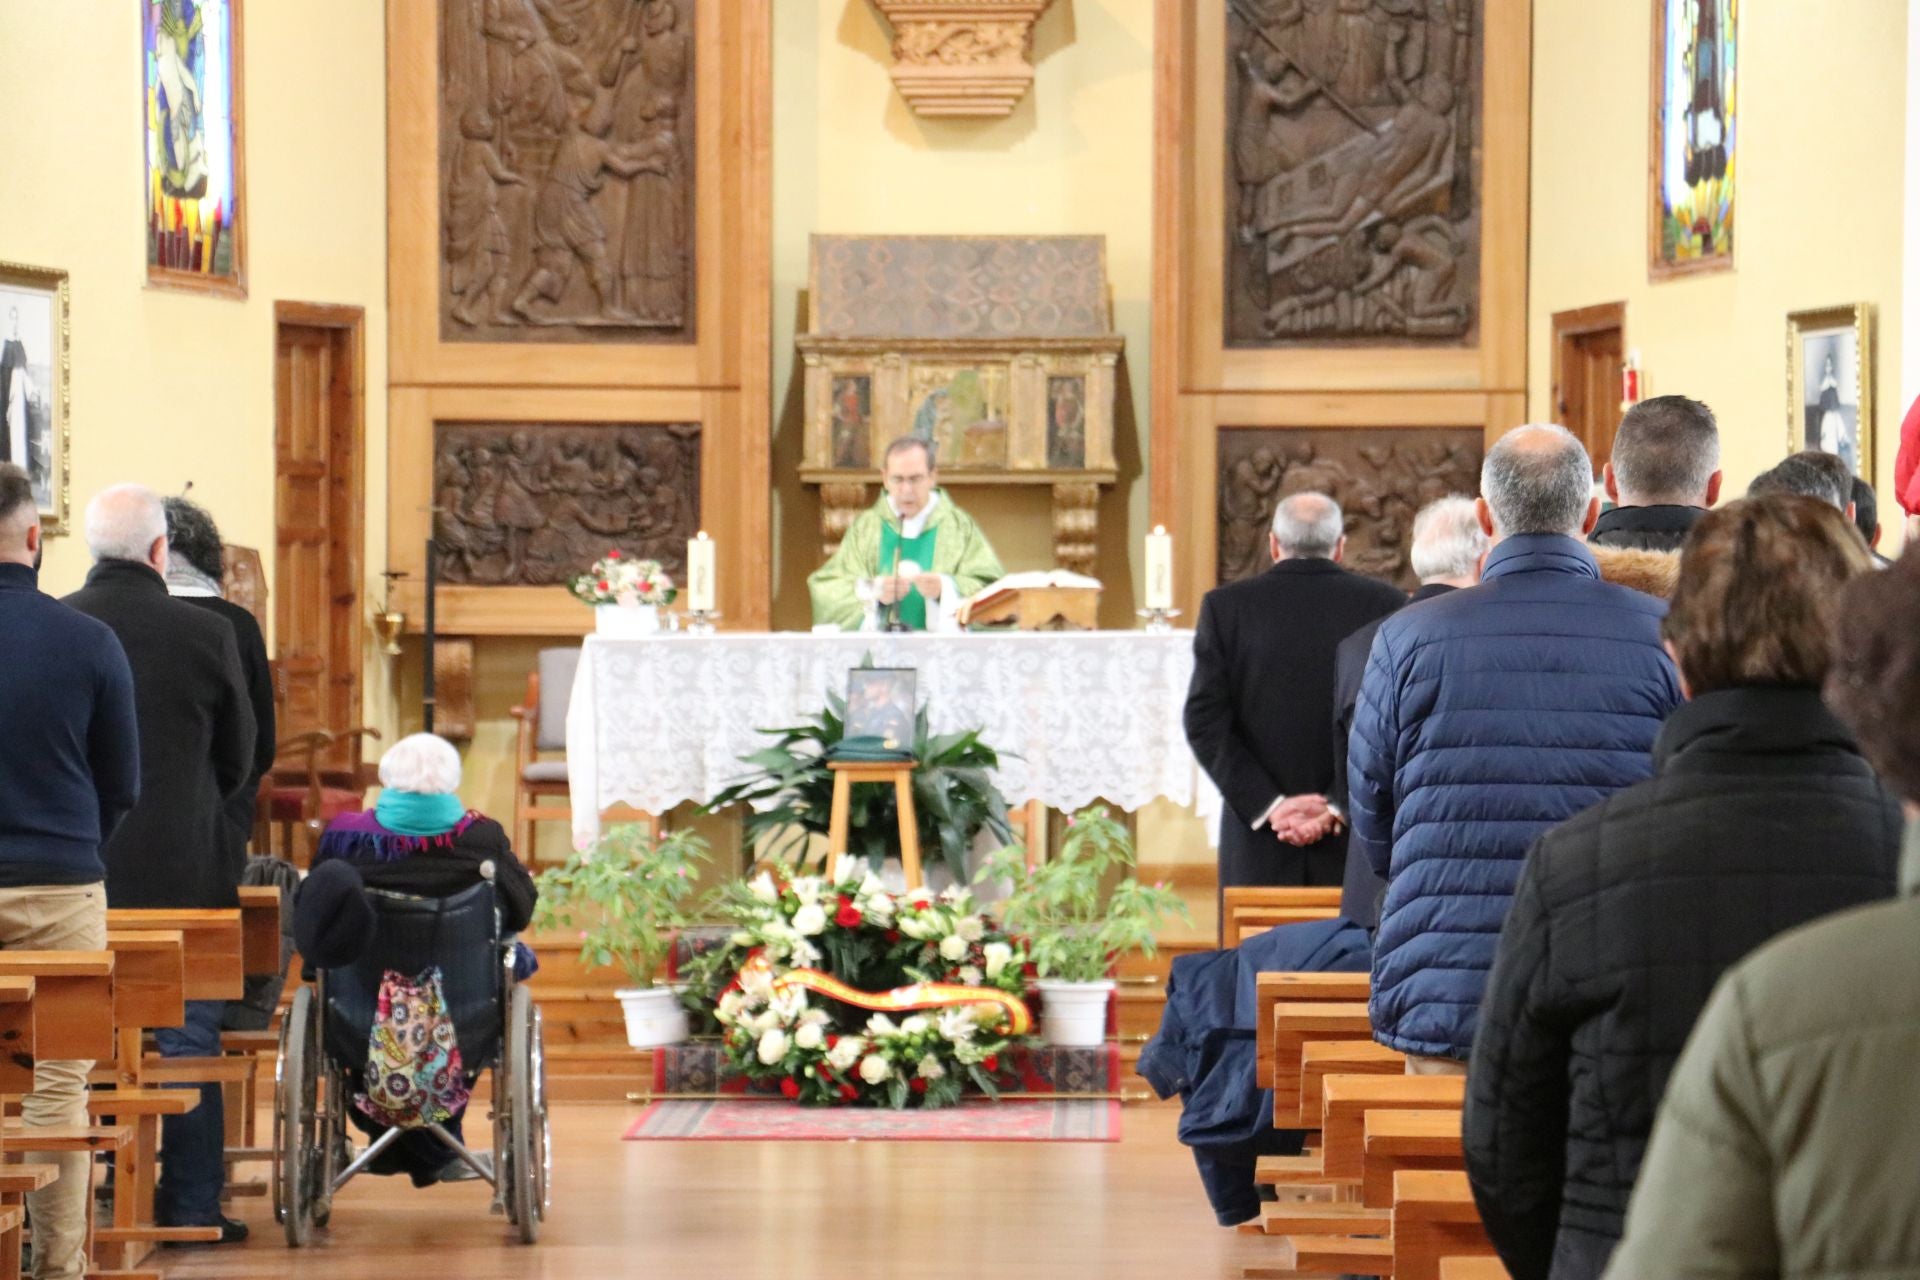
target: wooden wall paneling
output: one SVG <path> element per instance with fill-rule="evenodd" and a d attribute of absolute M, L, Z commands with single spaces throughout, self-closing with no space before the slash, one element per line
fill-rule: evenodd
<path fill-rule="evenodd" d="M 1152 225 L 1153 257 L 1160 280 L 1152 291 L 1150 361 L 1150 459 L 1172 458 L 1180 445 L 1182 351 L 1186 350 L 1185 301 L 1175 283 L 1186 278 L 1187 181 L 1183 178 L 1189 161 L 1185 140 L 1189 106 L 1185 68 L 1195 15 L 1190 5 L 1160 2 L 1155 8 L 1155 88 L 1154 185 L 1161 198 L 1155 199 Z M 1176 523 L 1176 468 L 1154 464 L 1149 473 L 1149 516 L 1151 523 L 1172 528 Z"/>
<path fill-rule="evenodd" d="M 1484 0 L 1483 144 L 1481 170 L 1482 219 L 1481 384 L 1489 391 L 1525 390 L 1527 378 L 1527 322 L 1530 210 L 1532 0 Z"/>

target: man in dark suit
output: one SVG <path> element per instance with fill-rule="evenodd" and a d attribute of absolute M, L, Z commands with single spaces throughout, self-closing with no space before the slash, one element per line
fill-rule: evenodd
<path fill-rule="evenodd" d="M 101 621 L 118 637 L 132 671 L 140 753 L 140 798 L 102 849 L 109 907 L 234 908 L 245 851 L 223 836 L 226 809 L 252 777 L 255 729 L 233 628 L 225 619 L 168 597 L 164 574 L 168 563 L 166 519 L 159 495 L 139 485 L 120 485 L 97 494 L 85 511 L 85 538 L 96 563 L 81 590 L 66 598 L 66 604 Z M 218 1085 L 202 1086 L 200 1106 L 186 1115 L 165 1117 L 155 1220 L 162 1226 L 220 1226 L 223 1242 L 244 1239 L 247 1229 L 223 1216 L 219 1203 L 225 1180 L 223 1109 Z M 166 1057 L 217 1057 L 224 1001 L 189 1001 L 184 1026 L 156 1030 L 158 1046 Z"/>
<path fill-rule="evenodd" d="M 1215 588 L 1203 601 L 1195 642 L 1195 668 L 1183 717 L 1189 744 L 1227 802 L 1220 829 L 1219 885 L 1332 885 L 1342 877 L 1345 835 L 1328 821 L 1325 797 L 1334 777 L 1330 738 L 1335 648 L 1353 630 L 1402 606 L 1406 594 L 1386 583 L 1343 570 L 1344 520 L 1338 504 L 1327 495 L 1309 492 L 1291 495 L 1276 508 L 1269 543 L 1275 566 L 1259 577 Z"/>
<path fill-rule="evenodd" d="M 224 598 L 224 544 L 214 520 L 204 508 L 180 496 L 164 499 L 169 555 L 166 580 L 169 596 L 226 619 L 233 627 L 255 727 L 253 762 L 247 784 L 227 806 L 227 815 L 242 859 L 252 828 L 259 785 L 273 766 L 276 753 L 276 717 L 272 672 L 260 625 L 250 611 Z"/>
<path fill-rule="evenodd" d="M 1491 543 L 1478 522 L 1476 506 L 1471 498 L 1453 495 L 1430 504 L 1415 515 L 1409 557 L 1412 570 L 1421 584 L 1407 604 L 1415 604 L 1478 582 L 1480 562 Z M 1348 738 L 1371 645 L 1383 619 L 1374 619 L 1357 630 L 1337 646 L 1332 744 L 1334 764 L 1333 790 L 1329 793 L 1329 824 L 1346 822 Z M 1356 850 L 1348 849 L 1342 884 L 1341 914 L 1371 931 L 1377 927 L 1381 897 L 1386 883 Z"/>

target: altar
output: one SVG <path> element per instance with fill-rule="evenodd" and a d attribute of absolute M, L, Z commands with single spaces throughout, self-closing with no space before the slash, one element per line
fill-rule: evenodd
<path fill-rule="evenodd" d="M 1158 798 L 1194 807 L 1212 832 L 1222 801 L 1189 749 L 1181 716 L 1193 666 L 1191 633 L 1104 632 L 1056 633 L 1006 632 L 957 634 L 672 634 L 634 640 L 588 636 L 569 704 L 566 734 L 575 846 L 584 847 L 600 836 L 600 814 L 617 804 L 662 814 L 685 802 L 706 803 L 748 770 L 741 758 L 766 745 L 760 730 L 792 725 L 822 709 L 829 691 L 844 693 L 848 671 L 863 664 L 917 669 L 919 698 L 936 733 L 976 729 L 1001 756 L 995 780 L 1011 806 L 1035 801 L 1067 813 L 1099 800 L 1131 812 Z"/>

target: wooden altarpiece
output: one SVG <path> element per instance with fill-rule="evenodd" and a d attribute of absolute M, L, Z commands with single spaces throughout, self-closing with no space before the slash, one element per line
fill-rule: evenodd
<path fill-rule="evenodd" d="M 812 240 L 807 330 L 796 341 L 804 371 L 804 483 L 821 487 L 823 556 L 832 554 L 855 516 L 873 502 L 883 450 L 894 438 L 918 436 L 934 443 L 943 487 L 1044 486 L 1052 490 L 1055 563 L 1090 575 L 1096 554 L 1099 490 L 1115 482 L 1114 419 L 1117 365 L 1125 339 L 1113 330 L 1103 237 L 814 236 Z"/>
<path fill-rule="evenodd" d="M 388 6 L 390 323 L 389 566 L 399 577 L 391 597 L 413 632 L 422 626 L 427 538 L 439 542 L 438 631 L 443 635 L 572 635 L 591 628 L 591 612 L 569 596 L 563 583 L 611 547 L 663 560 L 679 580 L 686 538 L 703 528 L 719 543 L 719 607 L 729 626 L 766 627 L 770 618 L 771 0 L 391 0 Z"/>
<path fill-rule="evenodd" d="M 1279 498 L 1308 488 L 1333 492 L 1347 514 L 1350 564 L 1380 576 L 1410 582 L 1406 554 L 1413 512 L 1448 491 L 1475 492 L 1483 443 L 1526 419 L 1530 12 L 1529 0 L 1156 0 L 1151 520 L 1177 532 L 1179 605 L 1193 617 L 1205 589 L 1264 568 L 1266 524 Z"/>

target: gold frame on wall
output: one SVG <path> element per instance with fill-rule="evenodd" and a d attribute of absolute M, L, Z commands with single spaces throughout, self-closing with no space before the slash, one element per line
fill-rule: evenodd
<path fill-rule="evenodd" d="M 1854 342 L 1854 368 L 1858 397 L 1858 453 L 1854 473 L 1872 484 L 1875 476 L 1876 448 L 1874 379 L 1876 368 L 1873 346 L 1874 316 L 1872 304 L 1861 302 L 1791 312 L 1788 316 L 1786 341 L 1787 445 L 1789 454 L 1818 446 L 1807 439 L 1806 403 L 1800 359 L 1802 339 L 1819 331 L 1851 331 Z"/>
<path fill-rule="evenodd" d="M 234 215 L 229 231 L 232 241 L 232 274 L 223 276 L 160 266 L 149 260 L 146 265 L 148 287 L 242 300 L 248 296 L 247 259 L 248 255 L 244 86 L 244 35 L 243 0 L 226 0 L 232 21 L 230 66 L 232 171 Z M 143 0 L 141 21 L 142 59 L 141 105 L 144 114 L 147 96 L 145 31 L 150 0 Z M 148 195 L 143 195 L 142 206 L 151 212 L 150 195 L 154 179 L 150 155 L 143 155 L 142 176 Z M 142 146 L 146 151 L 147 131 L 143 121 Z"/>
<path fill-rule="evenodd" d="M 0 285 L 51 293 L 54 346 L 50 361 L 54 386 L 49 398 L 54 418 L 49 434 L 56 456 L 50 461 L 52 506 L 39 509 L 43 532 L 49 535 L 65 534 L 69 529 L 71 498 L 70 353 L 71 319 L 70 280 L 68 271 L 38 267 L 0 260 Z"/>
<path fill-rule="evenodd" d="M 1662 119 L 1666 76 L 1666 30 L 1672 6 L 1688 0 L 1653 0 L 1649 92 L 1649 119 L 1647 213 L 1649 279 L 1659 281 L 1734 270 L 1737 241 L 1738 108 L 1739 0 L 1728 0 L 1731 32 L 1722 39 L 1731 42 L 1735 51 L 1734 100 L 1726 106 L 1726 114 L 1733 122 L 1734 151 L 1729 151 L 1727 181 L 1731 186 L 1727 252 L 1706 257 L 1668 262 L 1664 257 L 1663 231 L 1665 210 L 1661 196 L 1663 145 Z"/>

